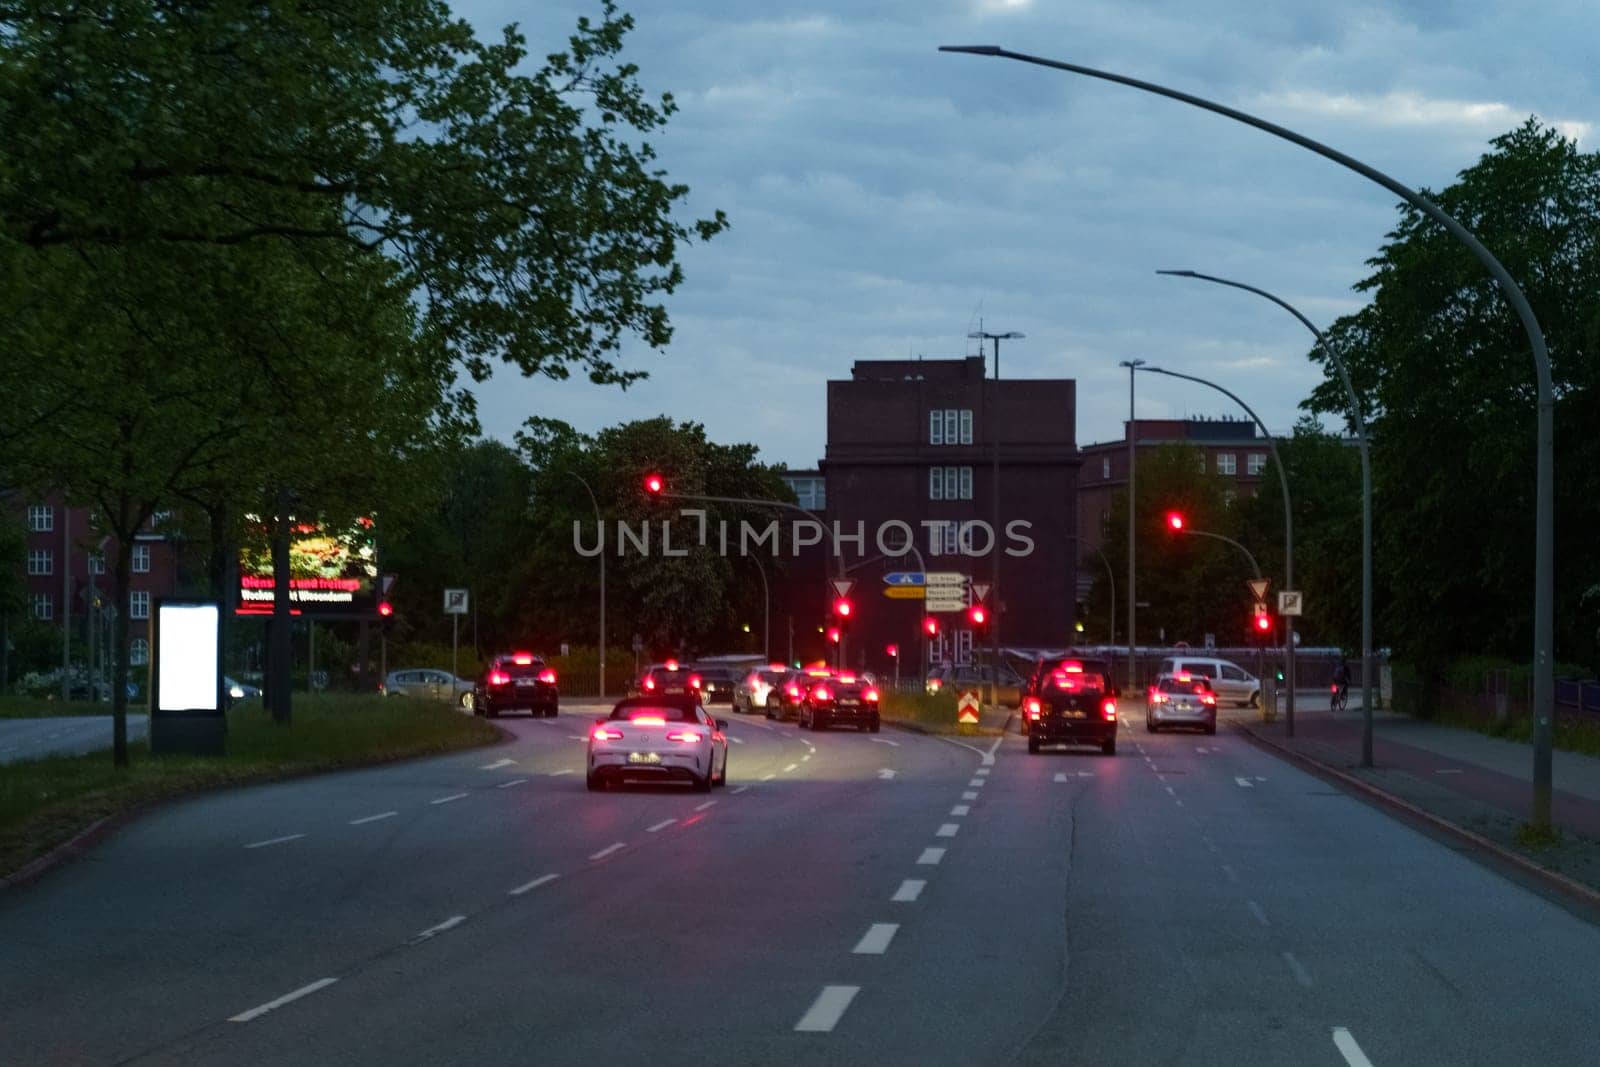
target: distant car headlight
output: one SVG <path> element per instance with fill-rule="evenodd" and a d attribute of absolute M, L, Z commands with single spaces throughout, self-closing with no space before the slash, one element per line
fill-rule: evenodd
<path fill-rule="evenodd" d="M 231 687 L 229 691 L 230 697 L 234 699 L 241 699 L 245 697 L 245 692 L 243 688 L 236 684 Z"/>

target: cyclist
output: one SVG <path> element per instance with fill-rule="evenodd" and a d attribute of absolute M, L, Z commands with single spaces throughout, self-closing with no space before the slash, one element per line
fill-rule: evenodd
<path fill-rule="evenodd" d="M 1341 658 L 1335 665 L 1332 681 L 1333 695 L 1331 701 L 1331 710 L 1344 711 L 1347 703 L 1348 673 L 1344 660 Z"/>

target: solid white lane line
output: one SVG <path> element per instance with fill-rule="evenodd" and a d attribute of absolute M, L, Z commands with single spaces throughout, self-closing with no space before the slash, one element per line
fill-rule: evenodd
<path fill-rule="evenodd" d="M 852 950 L 852 954 L 870 954 L 879 955 L 884 954 L 898 929 L 899 923 L 873 923 Z"/>
<path fill-rule="evenodd" d="M 525 778 L 517 778 L 499 784 L 496 788 L 505 789 L 521 785 L 526 783 L 529 780 Z"/>
<path fill-rule="evenodd" d="M 1311 977 L 1304 967 L 1294 956 L 1291 952 L 1285 951 L 1281 955 L 1293 973 L 1295 978 L 1303 987 L 1310 988 L 1313 983 Z"/>
<path fill-rule="evenodd" d="M 911 879 L 905 879 L 891 898 L 891 902 L 912 902 L 916 901 L 927 884 L 925 880 Z"/>
<path fill-rule="evenodd" d="M 704 802 L 696 806 L 694 810 L 697 811 L 704 811 L 717 804 L 717 800 L 713 799 Z"/>
<path fill-rule="evenodd" d="M 736 795 L 741 794 L 748 790 L 750 786 L 741 786 L 730 790 L 731 794 Z"/>
<path fill-rule="evenodd" d="M 917 865 L 939 865 L 947 849 L 934 847 L 925 847 L 917 861 Z"/>
<path fill-rule="evenodd" d="M 549 776 L 561 776 L 575 773 L 572 769 L 568 768 L 549 772 Z"/>
<path fill-rule="evenodd" d="M 646 832 L 653 833 L 658 832 L 672 825 L 678 821 L 674 818 L 669 818 L 661 821 L 651 826 L 646 828 Z"/>
<path fill-rule="evenodd" d="M 508 758 L 503 758 L 490 764 L 481 766 L 480 769 L 485 770 L 494 770 L 509 766 L 514 765 L 516 761 Z"/>
<path fill-rule="evenodd" d="M 962 794 L 962 800 L 967 801 L 973 801 L 977 799 L 979 795 L 976 791 L 964 791 Z"/>
<path fill-rule="evenodd" d="M 604 848 L 589 856 L 590 861 L 596 861 L 604 858 L 626 847 L 624 843 L 618 842 Z"/>
<path fill-rule="evenodd" d="M 252 843 L 242 846 L 246 849 L 255 849 L 274 845 L 306 837 L 306 833 L 295 833 L 297 834 L 286 835 Z"/>
<path fill-rule="evenodd" d="M 984 764 L 994 764 L 995 754 L 1004 738 L 1002 736 L 996 738 L 984 755 Z"/>
<path fill-rule="evenodd" d="M 795 1031 L 806 1032 L 831 1032 L 838 1023 L 861 988 L 851 985 L 830 985 L 823 988 L 811 1006 L 794 1027 Z"/>
<path fill-rule="evenodd" d="M 356 826 L 386 819 L 398 815 L 397 811 L 386 812 L 355 819 L 349 821 L 349 825 Z"/>
<path fill-rule="evenodd" d="M 429 939 L 440 933 L 446 932 L 465 921 L 466 915 L 457 915 L 449 918 L 440 923 L 421 932 L 412 938 L 409 943 L 416 944 Z"/>
<path fill-rule="evenodd" d="M 899 743 L 890 739 L 876 737 L 872 737 L 868 739 L 873 743 L 877 743 L 893 747 L 899 747 Z"/>
<path fill-rule="evenodd" d="M 463 792 L 435 799 L 429 802 L 432 805 L 439 805 L 451 802 L 467 797 L 468 793 Z"/>
<path fill-rule="evenodd" d="M 983 766 L 974 771 L 974 775 L 981 777 L 988 776 L 991 772 L 992 768 L 988 766 Z"/>
<path fill-rule="evenodd" d="M 792 763 L 783 768 L 784 773 L 792 772 L 798 768 L 798 764 Z"/>
<path fill-rule="evenodd" d="M 952 807 L 950 815 L 957 817 L 967 816 L 970 812 L 970 805 L 964 804 L 959 804 Z"/>
<path fill-rule="evenodd" d="M 1259 923 L 1264 927 L 1269 926 L 1270 924 L 1261 906 L 1254 901 L 1247 901 L 1247 906 Z"/>
<path fill-rule="evenodd" d="M 507 895 L 514 896 L 523 895 L 540 886 L 548 883 L 558 878 L 557 874 L 552 873 L 543 875 L 509 891 Z"/>
<path fill-rule="evenodd" d="M 1253 788 L 1253 783 L 1246 777 L 1236 777 L 1235 780 L 1238 785 L 1242 788 Z"/>
<path fill-rule="evenodd" d="M 308 984 L 283 996 L 229 1018 L 229 1022 L 243 1023 L 248 1022 L 296 1000 L 316 992 L 337 982 L 337 978 L 323 978 Z"/>
<path fill-rule="evenodd" d="M 959 824 L 953 823 L 945 823 L 940 826 L 936 832 L 936 837 L 955 837 L 959 829 Z"/>
<path fill-rule="evenodd" d="M 1349 1067 L 1372 1067 L 1372 1064 L 1348 1029 L 1344 1027 L 1332 1027 L 1332 1040 L 1338 1050 L 1342 1055 Z"/>

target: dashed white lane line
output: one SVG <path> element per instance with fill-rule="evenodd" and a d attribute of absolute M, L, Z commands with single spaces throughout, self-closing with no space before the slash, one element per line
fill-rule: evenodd
<path fill-rule="evenodd" d="M 538 887 L 548 883 L 556 879 L 559 875 L 552 873 L 540 876 L 507 892 L 509 896 L 518 896 L 523 895 Z"/>
<path fill-rule="evenodd" d="M 729 735 L 727 739 L 734 744 L 741 744 L 745 743 L 744 739 L 734 736 Z"/>
<path fill-rule="evenodd" d="M 915 902 L 927 884 L 925 880 L 913 879 L 905 879 L 891 898 L 891 902 Z"/>
<path fill-rule="evenodd" d="M 832 1032 L 860 990 L 860 986 L 846 985 L 830 985 L 823 988 L 811 1006 L 793 1028 L 800 1032 Z"/>
<path fill-rule="evenodd" d="M 770 773 L 763 776 L 761 780 L 764 781 L 770 781 L 776 777 L 776 773 Z"/>
<path fill-rule="evenodd" d="M 526 783 L 529 779 L 523 778 L 509 780 L 498 785 L 497 788 L 504 789 L 515 787 Z"/>
<path fill-rule="evenodd" d="M 1261 926 L 1266 927 L 1270 924 L 1261 906 L 1254 901 L 1246 901 L 1248 908 Z"/>
<path fill-rule="evenodd" d="M 978 788 L 984 786 L 985 779 L 981 778 L 974 778 L 969 783 L 969 788 Z"/>
<path fill-rule="evenodd" d="M 588 735 L 568 735 L 569 739 L 577 741 L 588 741 Z"/>
<path fill-rule="evenodd" d="M 946 851 L 944 848 L 932 847 L 925 847 L 917 861 L 917 865 L 938 865 L 941 861 Z"/>
<path fill-rule="evenodd" d="M 1442 775 L 1447 774 L 1460 774 L 1464 772 L 1459 768 L 1442 768 L 1440 769 L 1436 769 L 1434 773 Z"/>
<path fill-rule="evenodd" d="M 808 753 L 803 756 L 801 762 L 806 762 L 813 758 L 813 753 Z"/>
<path fill-rule="evenodd" d="M 350 820 L 348 825 L 356 826 L 378 821 L 397 816 L 397 811 L 386 812 Z"/>
<path fill-rule="evenodd" d="M 1079 771 L 1074 774 L 1070 774 L 1063 772 L 1057 772 L 1052 779 L 1056 782 L 1069 782 L 1075 777 L 1080 779 L 1095 777 L 1095 772 L 1089 771 Z"/>
<path fill-rule="evenodd" d="M 1348 1029 L 1344 1027 L 1332 1027 L 1332 1040 L 1338 1050 L 1344 1058 L 1349 1067 L 1372 1067 L 1372 1064 Z"/>
<path fill-rule="evenodd" d="M 278 1008 L 336 983 L 338 979 L 332 977 L 320 979 L 273 1000 L 228 1018 L 229 1022 L 242 1023 L 249 1022 Z"/>
<path fill-rule="evenodd" d="M 1175 792 L 1172 786 L 1164 786 L 1165 790 L 1171 795 L 1175 796 Z"/>
<path fill-rule="evenodd" d="M 853 954 L 881 955 L 886 952 L 900 924 L 894 923 L 873 923 L 852 950 Z"/>
<path fill-rule="evenodd" d="M 575 773 L 571 768 L 550 771 L 548 776 L 561 776 Z"/>
<path fill-rule="evenodd" d="M 975 776 L 983 777 L 987 776 L 991 773 L 992 767 L 984 766 L 978 769 L 974 772 Z"/>
<path fill-rule="evenodd" d="M 307 836 L 305 833 L 297 833 L 264 840 L 244 845 L 244 849 L 257 849 L 287 842 L 303 838 Z"/>
<path fill-rule="evenodd" d="M 895 778 L 897 774 L 895 770 L 888 768 L 880 768 L 878 772 L 878 778 L 882 780 L 891 780 Z"/>
<path fill-rule="evenodd" d="M 792 772 L 798 768 L 798 763 L 792 763 L 783 768 L 784 773 Z"/>
<path fill-rule="evenodd" d="M 455 801 L 467 797 L 468 793 L 463 792 L 435 799 L 429 802 L 432 805 L 439 805 Z"/>
<path fill-rule="evenodd" d="M 970 814 L 970 805 L 966 804 L 959 804 L 952 807 L 950 814 L 955 817 L 962 817 Z"/>
<path fill-rule="evenodd" d="M 869 740 L 874 743 L 878 743 L 892 747 L 899 747 L 899 743 L 890 739 L 875 737 L 869 738 Z"/>
<path fill-rule="evenodd" d="M 590 861 L 596 861 L 604 858 L 626 847 L 625 843 L 618 842 L 604 848 L 589 856 Z"/>
<path fill-rule="evenodd" d="M 1220 868 L 1227 876 L 1231 881 L 1235 882 L 1239 881 L 1237 874 L 1231 866 L 1227 864 L 1219 864 Z"/>
<path fill-rule="evenodd" d="M 646 828 L 646 832 L 651 833 L 656 833 L 674 824 L 677 820 L 674 818 L 670 818 L 661 821 L 653 825 Z"/>
<path fill-rule="evenodd" d="M 422 931 L 409 940 L 408 944 L 414 945 L 418 944 L 459 925 L 467 918 L 463 915 L 456 915 Z"/>
<path fill-rule="evenodd" d="M 731 794 L 736 795 L 741 794 L 748 790 L 749 786 L 746 785 L 737 787 L 731 790 Z"/>
<path fill-rule="evenodd" d="M 964 791 L 961 798 L 965 801 L 973 801 L 977 799 L 979 795 L 976 791 Z"/>
<path fill-rule="evenodd" d="M 514 765 L 516 761 L 508 758 L 503 758 L 490 764 L 481 766 L 480 769 L 485 770 L 496 770 L 508 766 Z"/>
<path fill-rule="evenodd" d="M 1310 988 L 1313 983 L 1311 977 L 1302 964 L 1288 951 L 1284 951 L 1282 955 L 1298 983 L 1303 987 Z"/>
<path fill-rule="evenodd" d="M 1235 777 L 1236 783 L 1242 788 L 1252 788 L 1253 784 L 1248 777 Z"/>
<path fill-rule="evenodd" d="M 698 805 L 693 809 L 696 811 L 704 811 L 717 804 L 717 800 L 713 799 L 704 802 Z"/>
<path fill-rule="evenodd" d="M 959 824 L 953 823 L 945 823 L 940 826 L 936 832 L 936 836 L 946 838 L 956 836 L 959 830 Z"/>

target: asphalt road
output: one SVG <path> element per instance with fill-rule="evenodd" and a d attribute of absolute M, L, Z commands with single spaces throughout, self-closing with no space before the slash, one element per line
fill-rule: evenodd
<path fill-rule="evenodd" d="M 59 755 L 76 755 L 112 747 L 112 717 L 108 715 L 70 716 L 18 719 L 0 718 L 0 764 Z M 130 742 L 145 737 L 148 715 L 131 713 L 126 717 Z"/>
<path fill-rule="evenodd" d="M 814 734 L 735 717 L 729 788 L 707 796 L 667 789 L 589 795 L 582 782 L 584 717 L 503 721 L 518 740 L 474 753 L 216 794 L 164 809 L 126 828 L 87 856 L 0 900 L 0 1063 L 281 1064 L 505 1063 L 1088 1064 L 1593 1064 L 1592 979 L 1600 932 L 1580 918 L 1231 735 L 1146 734 L 1136 712 L 1114 759 L 1086 751 L 1029 757 L 1016 736 L 969 744 L 899 732 Z"/>

